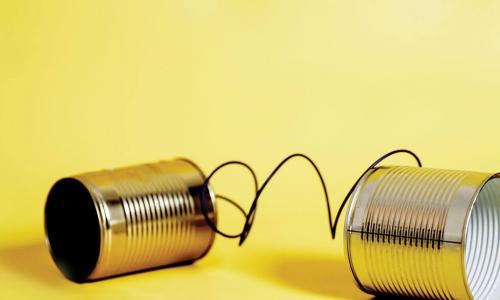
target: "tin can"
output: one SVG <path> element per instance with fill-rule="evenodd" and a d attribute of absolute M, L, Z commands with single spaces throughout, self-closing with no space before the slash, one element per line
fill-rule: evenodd
<path fill-rule="evenodd" d="M 434 299 L 483 299 L 487 300 L 500 299 L 500 179 L 498 174 L 394 166 L 376 168 L 367 172 L 357 185 L 350 201 L 344 229 L 345 249 L 353 276 L 358 286 L 367 293 Z"/>
<path fill-rule="evenodd" d="M 89 281 L 127 273 L 181 263 L 189 263 L 201 258 L 209 251 L 214 239 L 214 233 L 205 221 L 201 208 L 201 196 L 205 175 L 194 163 L 184 159 L 175 160 L 82 174 L 62 179 L 56 182 L 51 189 L 47 198 L 45 209 L 45 232 L 51 255 L 57 266 L 68 279 L 77 282 Z M 216 223 L 215 197 L 209 186 L 210 201 L 206 201 L 206 209 L 211 220 Z"/>

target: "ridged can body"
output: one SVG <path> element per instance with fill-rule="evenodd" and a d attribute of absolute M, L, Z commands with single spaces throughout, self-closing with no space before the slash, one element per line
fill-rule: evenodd
<path fill-rule="evenodd" d="M 352 273 L 358 286 L 367 293 L 434 299 L 500 299 L 500 281 L 499 276 L 500 250 L 498 242 L 500 213 L 500 185 L 496 174 L 409 167 L 379 167 L 368 172 L 357 185 L 350 201 L 345 226 L 345 248 Z M 488 266 L 497 264 L 493 269 Z"/>
<path fill-rule="evenodd" d="M 195 164 L 186 159 L 175 160 L 82 174 L 60 180 L 51 188 L 45 208 L 45 225 L 47 239 L 53 259 L 67 278 L 79 282 L 91 280 L 179 263 L 195 261 L 205 255 L 213 243 L 214 233 L 205 221 L 201 208 L 201 192 L 205 176 Z M 208 214 L 212 221 L 216 223 L 215 197 L 209 188 L 206 204 Z"/>

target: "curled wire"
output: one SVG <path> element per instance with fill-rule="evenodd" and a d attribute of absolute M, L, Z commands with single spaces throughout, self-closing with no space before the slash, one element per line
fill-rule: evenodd
<path fill-rule="evenodd" d="M 290 155 L 280 162 L 265 180 L 263 184 L 259 187 L 256 174 L 252 168 L 246 163 L 239 161 L 229 161 L 222 164 L 215 168 L 205 180 L 202 187 L 201 202 L 201 210 L 206 222 L 213 231 L 227 238 L 239 238 L 239 245 L 241 246 L 248 236 L 254 222 L 258 201 L 263 191 L 267 186 L 270 181 L 283 166 L 291 159 L 297 157 L 303 158 L 311 164 L 320 180 L 326 201 L 327 211 L 332 239 L 335 239 L 337 227 L 342 212 L 344 208 L 359 182 L 369 171 L 377 167 L 384 160 L 393 155 L 400 153 L 405 153 L 411 155 L 416 161 L 419 167 L 423 167 L 421 161 L 417 155 L 410 150 L 402 149 L 398 149 L 383 155 L 368 167 L 356 181 L 344 198 L 337 212 L 334 220 L 332 219 L 331 206 L 325 182 L 323 177 L 318 167 L 310 157 L 300 153 Z M 220 195 L 215 195 L 215 197 L 226 201 L 236 207 L 245 217 L 245 222 L 243 228 L 240 233 L 232 234 L 225 233 L 219 229 L 208 215 L 206 195 L 208 190 L 208 186 L 211 179 L 219 170 L 231 165 L 238 165 L 247 169 L 251 174 L 254 182 L 255 194 L 254 198 L 248 213 L 237 203 L 227 197 Z"/>

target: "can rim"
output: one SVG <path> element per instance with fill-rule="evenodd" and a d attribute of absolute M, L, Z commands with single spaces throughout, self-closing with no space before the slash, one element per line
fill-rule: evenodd
<path fill-rule="evenodd" d="M 94 196 L 91 188 L 87 183 L 76 177 L 64 177 L 55 182 L 50 190 L 45 204 L 44 215 L 44 225 L 45 241 L 53 260 L 66 278 L 77 283 L 82 283 L 89 279 L 94 271 L 99 261 L 100 255 L 103 245 L 103 231 L 100 225 L 98 231 L 99 232 L 98 237 L 97 246 L 99 250 L 96 257 L 92 259 L 89 265 L 93 265 L 88 271 L 80 273 L 74 271 L 70 271 L 66 268 L 65 268 L 59 253 L 58 255 L 54 249 L 53 242 L 51 242 L 49 229 L 48 226 L 49 221 L 48 220 L 49 201 L 57 186 L 62 184 L 67 181 L 75 182 L 81 185 L 86 190 L 86 195 L 92 204 L 97 218 L 97 222 L 101 224 L 102 218 L 98 204 Z"/>
<path fill-rule="evenodd" d="M 478 187 L 468 208 L 462 232 L 462 249 L 461 253 L 462 269 L 462 278 L 465 284 L 468 295 L 470 299 L 474 299 L 470 286 L 469 279 L 468 281 L 467 274 L 465 256 L 466 247 L 465 245 L 471 217 L 474 206 L 478 199 L 479 195 L 487 183 L 491 180 L 496 178 L 500 178 L 500 173 L 493 173 L 483 181 L 479 187 Z"/>
<path fill-rule="evenodd" d="M 347 255 L 348 259 L 349 267 L 354 278 L 355 283 L 359 289 L 369 294 L 373 294 L 376 292 L 366 289 L 361 283 L 356 273 L 352 264 L 352 260 L 350 248 L 350 240 L 347 235 L 347 232 L 350 231 L 349 228 L 354 210 L 354 208 L 357 202 L 359 191 L 361 187 L 366 181 L 369 176 L 377 170 L 382 168 L 386 168 L 385 166 L 381 166 L 372 169 L 367 172 L 359 181 L 351 195 L 348 205 L 347 210 L 346 216 L 344 224 L 344 250 Z"/>

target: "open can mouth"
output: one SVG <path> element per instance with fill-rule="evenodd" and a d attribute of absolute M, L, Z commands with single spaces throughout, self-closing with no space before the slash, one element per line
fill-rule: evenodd
<path fill-rule="evenodd" d="M 45 224 L 46 236 L 49 243 L 51 254 L 55 262 L 64 275 L 71 280 L 78 282 L 83 282 L 88 278 L 96 266 L 99 256 L 101 242 L 99 218 L 91 195 L 84 185 L 78 180 L 71 178 L 66 178 L 58 181 L 52 188 L 48 196 L 45 209 Z"/>
<path fill-rule="evenodd" d="M 500 179 L 496 176 L 487 181 L 479 193 L 475 202 L 472 208 L 465 236 L 465 267 L 467 279 L 471 293 L 474 299 L 500 299 Z"/>

